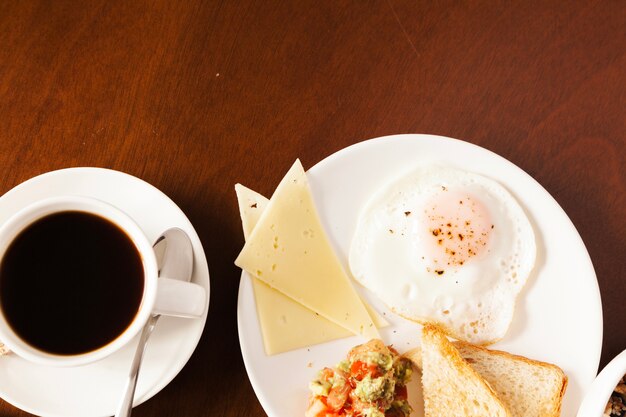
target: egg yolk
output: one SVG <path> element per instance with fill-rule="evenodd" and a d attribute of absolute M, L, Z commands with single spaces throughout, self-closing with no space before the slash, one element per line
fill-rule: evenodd
<path fill-rule="evenodd" d="M 427 202 L 424 212 L 425 218 L 423 232 L 423 238 L 425 254 L 423 258 L 428 266 L 427 270 L 437 275 L 443 275 L 449 268 L 458 268 L 474 259 L 481 258 L 488 249 L 488 243 L 494 227 L 487 209 L 478 199 L 465 192 L 450 191 L 442 185 L 441 190 Z"/>

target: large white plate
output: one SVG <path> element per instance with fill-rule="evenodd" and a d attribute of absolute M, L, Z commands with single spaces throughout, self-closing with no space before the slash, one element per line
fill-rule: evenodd
<path fill-rule="evenodd" d="M 319 213 L 339 256 L 348 271 L 347 254 L 360 209 L 377 189 L 418 164 L 441 163 L 479 173 L 498 181 L 516 197 L 526 212 L 536 232 L 538 254 L 536 266 L 519 298 L 512 324 L 505 338 L 492 347 L 557 364 L 570 378 L 561 413 L 565 417 L 574 416 L 584 394 L 596 376 L 600 357 L 602 340 L 602 311 L 598 284 L 587 250 L 571 221 L 553 198 L 531 177 L 509 161 L 485 149 L 462 141 L 430 135 L 399 135 L 365 141 L 339 151 L 311 168 L 308 174 Z M 351 347 L 365 341 L 357 336 L 267 357 L 264 352 L 250 277 L 244 273 L 240 284 L 238 303 L 238 322 L 240 343 L 245 365 L 252 385 L 262 406 L 270 417 L 287 417 L 302 416 L 307 405 L 308 383 L 322 366 L 336 365 Z M 380 331 L 383 339 L 401 351 L 418 346 L 421 327 L 393 315 L 370 293 L 355 284 L 357 290 L 391 321 L 391 326 Z M 414 395 L 412 402 L 418 417 L 423 412 Z M 419 384 L 415 381 L 412 390 L 416 395 Z"/>
<path fill-rule="evenodd" d="M 18 210 L 39 199 L 62 195 L 84 195 L 100 199 L 118 207 L 136 221 L 150 241 L 154 241 L 163 231 L 171 227 L 180 227 L 190 236 L 194 251 L 194 263 L 192 281 L 205 287 L 207 291 L 207 304 L 203 317 L 196 319 L 185 319 L 162 316 L 151 336 L 144 355 L 136 389 L 134 405 L 138 405 L 154 396 L 174 378 L 187 362 L 199 342 L 208 312 L 209 273 L 205 256 L 200 240 L 188 219 L 172 200 L 153 186 L 135 177 L 120 172 L 97 168 L 72 168 L 47 173 L 26 181 L 0 197 L 0 224 Z M 67 368 L 46 367 L 32 364 L 12 354 L 0 358 L 0 397 L 15 406 L 36 415 L 52 417 L 97 417 L 113 415 L 122 396 L 124 387 L 138 340 L 138 335 L 134 341 L 114 354 L 98 362 L 81 367 Z"/>

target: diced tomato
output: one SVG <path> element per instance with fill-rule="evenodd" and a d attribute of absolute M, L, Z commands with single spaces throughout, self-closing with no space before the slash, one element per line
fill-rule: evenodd
<path fill-rule="evenodd" d="M 329 383 L 333 384 L 327 395 L 321 395 L 311 398 L 305 417 L 334 417 L 361 416 L 373 408 L 377 409 L 387 417 L 409 417 L 404 413 L 409 409 L 406 407 L 392 406 L 393 400 L 406 401 L 408 396 L 407 388 L 399 384 L 405 381 L 397 381 L 393 398 L 383 396 L 372 401 L 364 401 L 360 399 L 355 390 L 356 386 L 366 377 L 376 378 L 381 377 L 394 378 L 394 369 L 386 370 L 375 363 L 368 363 L 371 353 L 391 354 L 393 360 L 399 360 L 395 349 L 385 347 L 382 341 L 372 340 L 366 344 L 355 347 L 349 352 L 347 360 L 351 363 L 350 368 L 346 369 L 343 362 L 337 369 L 323 368 L 318 377 L 320 381 L 327 387 Z M 387 356 L 382 358 L 387 361 Z"/>
<path fill-rule="evenodd" d="M 398 400 L 407 400 L 408 396 L 408 391 L 406 386 L 395 385 L 395 399 Z"/>
<path fill-rule="evenodd" d="M 362 380 L 367 374 L 368 372 L 368 368 L 366 363 L 361 361 L 356 361 L 351 365 L 350 370 L 351 376 L 358 380 Z"/>
<path fill-rule="evenodd" d="M 316 399 L 312 399 L 305 413 L 305 417 L 325 417 L 325 415 L 328 411 L 328 408 L 325 403 L 318 398 L 314 398 Z"/>
<path fill-rule="evenodd" d="M 329 394 L 326 399 L 326 403 L 331 410 L 336 411 L 341 410 L 344 406 L 352 389 L 346 380 L 344 384 L 336 385 L 331 389 Z"/>
<path fill-rule="evenodd" d="M 385 417 L 406 417 L 405 415 L 400 409 L 396 408 L 391 408 L 385 412 Z"/>
<path fill-rule="evenodd" d="M 331 410 L 327 404 L 326 397 L 316 397 L 311 399 L 308 407 L 305 413 L 305 417 L 341 417 L 345 416 L 345 410 Z"/>
<path fill-rule="evenodd" d="M 369 364 L 369 366 L 366 362 L 360 361 L 355 361 L 351 366 L 350 371 L 352 377 L 359 381 L 369 375 L 373 378 L 380 376 L 380 374 L 378 366 L 374 364 Z"/>
<path fill-rule="evenodd" d="M 364 401 L 362 401 L 354 391 L 351 391 L 349 395 L 352 410 L 358 415 L 362 414 L 364 410 L 371 408 L 372 406 L 376 406 L 376 404 Z"/>

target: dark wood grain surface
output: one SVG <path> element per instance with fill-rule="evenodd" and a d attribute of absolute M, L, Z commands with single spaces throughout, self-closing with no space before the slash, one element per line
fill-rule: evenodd
<path fill-rule="evenodd" d="M 297 156 L 307 168 L 345 146 L 373 137 L 397 133 L 433 133 L 457 138 L 486 147 L 512 161 L 538 180 L 566 210 L 587 245 L 598 277 L 604 310 L 604 339 L 601 366 L 626 347 L 626 244 L 626 4 L 622 1 L 430 1 L 398 0 L 376 1 L 132 1 L 1 1 L 0 5 L 0 194 L 36 174 L 65 167 L 94 166 L 120 170 L 147 180 L 170 196 L 186 213 L 200 235 L 210 265 L 212 290 L 210 314 L 201 342 L 185 369 L 160 394 L 134 410 L 134 416 L 264 416 L 245 373 L 237 339 L 236 302 L 240 271 L 232 264 L 243 242 L 233 185 L 239 181 L 268 196 Z M 0 416 L 29 415 L 0 400 Z"/>

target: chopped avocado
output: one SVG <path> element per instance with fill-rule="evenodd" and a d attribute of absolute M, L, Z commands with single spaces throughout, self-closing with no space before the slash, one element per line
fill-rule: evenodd
<path fill-rule="evenodd" d="M 350 351 L 346 360 L 341 361 L 334 370 L 329 368 L 323 369 L 315 380 L 310 383 L 310 389 L 315 400 L 312 404 L 321 404 L 328 408 L 330 403 L 339 398 L 346 403 L 338 406 L 339 410 L 332 409 L 343 416 L 378 417 L 384 417 L 387 412 L 396 417 L 409 417 L 411 408 L 405 398 L 407 394 L 405 386 L 411 377 L 412 371 L 410 362 L 404 358 L 399 357 L 397 351 L 390 347 L 386 347 L 381 340 L 373 340 L 365 344 L 357 346 Z"/>
<path fill-rule="evenodd" d="M 316 380 L 310 382 L 309 387 L 310 390 L 313 395 L 318 396 L 326 396 L 329 394 L 331 386 L 329 383 Z"/>
<path fill-rule="evenodd" d="M 394 376 L 398 382 L 402 385 L 406 385 L 409 381 L 411 377 L 412 373 L 412 368 L 410 362 L 403 358 L 399 360 L 394 364 Z"/>
<path fill-rule="evenodd" d="M 374 364 L 378 366 L 385 371 L 390 370 L 393 364 L 393 359 L 391 355 L 379 352 L 369 352 L 366 356 L 365 360 L 366 360 L 368 364 Z"/>
<path fill-rule="evenodd" d="M 343 372 L 348 373 L 350 372 L 350 366 L 351 366 L 350 362 L 346 360 L 342 360 L 337 366 L 337 369 Z"/>
<path fill-rule="evenodd" d="M 365 417 L 385 417 L 385 413 L 381 411 L 375 407 L 369 407 L 371 408 L 364 409 L 362 412 L 362 416 Z"/>
<path fill-rule="evenodd" d="M 384 372 L 385 372 L 391 369 L 393 365 L 393 357 L 389 354 L 377 351 L 371 351 L 367 352 L 364 352 L 354 357 L 350 363 L 345 365 L 348 366 L 347 370 L 355 361 L 360 361 L 364 362 L 369 365 L 375 365 L 379 367 Z"/>
<path fill-rule="evenodd" d="M 354 391 L 359 399 L 365 402 L 374 402 L 381 399 L 389 400 L 393 399 L 395 382 L 382 376 L 377 378 L 372 378 L 368 375 L 357 383 Z"/>
<path fill-rule="evenodd" d="M 408 416 L 413 412 L 412 408 L 406 400 L 401 400 L 399 401 L 394 401 L 391 406 L 390 408 L 393 409 L 399 410 L 403 415 Z"/>
<path fill-rule="evenodd" d="M 321 372 L 317 379 L 314 380 L 309 383 L 309 388 L 311 392 L 314 396 L 327 396 L 329 393 L 332 386 L 332 381 L 324 380 L 321 376 Z"/>
<path fill-rule="evenodd" d="M 339 375 L 336 375 L 333 379 L 332 384 L 332 388 L 343 388 L 346 384 L 347 383 L 346 379 L 345 379 Z"/>

